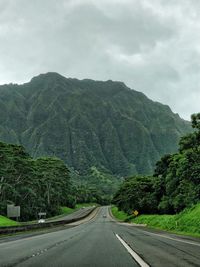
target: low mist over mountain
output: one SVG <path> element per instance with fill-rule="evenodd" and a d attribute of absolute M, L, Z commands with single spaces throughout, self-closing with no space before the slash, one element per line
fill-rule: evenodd
<path fill-rule="evenodd" d="M 10 84 L 0 86 L 0 140 L 10 143 L 22 144 L 33 157 L 54 155 L 62 159 L 71 167 L 81 172 L 87 171 L 91 166 L 95 166 L 99 169 L 108 170 L 121 176 L 137 173 L 152 173 L 155 163 L 163 154 L 176 152 L 179 137 L 191 130 L 190 124 L 172 112 L 168 106 L 152 101 L 143 94 L 127 87 L 122 82 L 86 80 L 68 79 L 56 73 L 47 73 L 35 77 L 28 83 L 21 85 Z"/>

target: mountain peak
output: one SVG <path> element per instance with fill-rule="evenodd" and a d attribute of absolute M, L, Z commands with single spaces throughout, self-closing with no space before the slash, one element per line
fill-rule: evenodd
<path fill-rule="evenodd" d="M 31 82 L 41 80 L 56 79 L 66 79 L 65 77 L 56 72 L 46 72 L 48 73 L 43 73 L 36 76 L 31 79 Z"/>
<path fill-rule="evenodd" d="M 115 174 L 126 176 L 135 173 L 151 173 L 157 160 L 163 155 L 169 153 L 174 153 L 177 149 L 180 136 L 191 130 L 188 124 L 182 120 L 167 107 L 151 100 L 141 93 L 130 89 L 120 82 L 110 81 L 96 81 L 88 79 L 82 80 L 66 78 L 56 72 L 50 72 L 34 77 L 27 85 L 11 86 L 5 90 L 0 90 L 0 101 L 4 104 L 0 106 L 0 111 L 2 115 L 0 119 L 0 140 L 7 142 L 23 144 L 34 157 L 53 155 L 62 159 L 70 166 L 79 171 L 84 171 L 93 166 L 110 171 Z"/>

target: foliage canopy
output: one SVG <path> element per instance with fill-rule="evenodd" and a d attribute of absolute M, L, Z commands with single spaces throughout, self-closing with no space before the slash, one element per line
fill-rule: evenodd
<path fill-rule="evenodd" d="M 156 164 L 156 168 L 152 177 L 144 176 L 141 177 L 135 176 L 126 179 L 112 201 L 121 209 L 129 213 L 133 209 L 139 209 L 140 213 L 177 213 L 181 211 L 186 207 L 190 207 L 200 201 L 200 113 L 191 115 L 192 121 L 192 127 L 194 128 L 194 132 L 182 137 L 179 144 L 179 152 L 174 154 L 169 154 L 162 157 Z"/>
<path fill-rule="evenodd" d="M 21 206 L 22 221 L 37 218 L 37 214 L 42 211 L 47 213 L 49 216 L 57 213 L 61 205 L 73 205 L 71 198 L 71 185 L 69 171 L 64 162 L 57 158 L 39 158 L 34 160 L 27 154 L 22 146 L 7 144 L 0 142 L 0 214 L 6 214 L 6 205 L 10 203 Z"/>

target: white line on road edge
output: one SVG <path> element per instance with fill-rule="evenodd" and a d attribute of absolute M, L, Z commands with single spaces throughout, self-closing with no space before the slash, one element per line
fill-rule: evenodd
<path fill-rule="evenodd" d="M 117 234 L 115 234 L 118 239 L 123 245 L 126 248 L 129 253 L 141 267 L 150 267 L 137 253 L 133 251 L 127 243 Z"/>
<path fill-rule="evenodd" d="M 200 243 L 193 242 L 191 241 L 192 242 L 189 241 L 176 238 L 175 238 L 161 234 L 152 233 L 147 231 L 143 231 L 145 230 L 142 231 L 151 235 L 157 236 L 168 239 L 175 241 L 184 243 L 196 246 L 200 246 Z"/>
<path fill-rule="evenodd" d="M 141 229 L 139 230 L 148 234 L 148 235 L 152 235 L 164 238 L 175 241 L 185 243 L 190 245 L 199 246 L 200 246 L 200 243 L 194 242 L 196 241 L 192 242 L 194 241 L 189 241 L 177 238 L 172 238 L 174 237 L 167 236 L 164 234 L 160 234 L 154 233 Z M 132 226 L 134 227 L 136 225 L 131 224 L 119 223 L 121 225 L 129 226 L 133 227 Z"/>

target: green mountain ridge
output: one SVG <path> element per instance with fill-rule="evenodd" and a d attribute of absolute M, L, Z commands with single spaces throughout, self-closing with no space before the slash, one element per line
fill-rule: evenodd
<path fill-rule="evenodd" d="M 151 173 L 157 160 L 166 153 L 172 153 L 176 151 L 180 136 L 191 131 L 190 123 L 181 119 L 177 114 L 172 113 L 169 107 L 148 99 L 144 94 L 129 88 L 122 82 L 106 81 L 95 81 L 87 79 L 81 80 L 64 77 L 56 73 L 46 73 L 32 78 L 30 82 L 21 85 L 11 84 L 0 86 L 0 140 L 5 142 L 23 145 L 33 157 L 46 156 L 56 156 L 64 160 L 67 165 L 82 173 L 95 166 L 99 169 L 105 170 L 117 175 L 124 176 L 139 173 Z"/>

